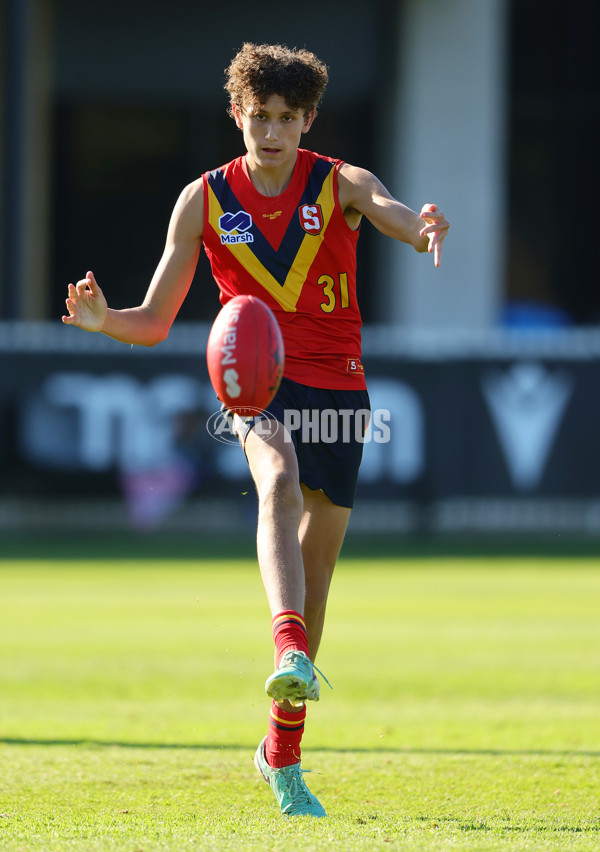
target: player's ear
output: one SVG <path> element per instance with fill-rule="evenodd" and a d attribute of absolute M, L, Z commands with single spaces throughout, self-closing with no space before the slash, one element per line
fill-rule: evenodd
<path fill-rule="evenodd" d="M 243 126 L 241 118 L 241 110 L 239 106 L 235 103 L 231 101 L 231 111 L 233 115 L 236 125 L 240 130 L 243 129 Z"/>
<path fill-rule="evenodd" d="M 302 130 L 302 133 L 306 133 L 309 131 L 316 116 L 316 109 L 312 109 L 310 112 L 306 113 Z"/>

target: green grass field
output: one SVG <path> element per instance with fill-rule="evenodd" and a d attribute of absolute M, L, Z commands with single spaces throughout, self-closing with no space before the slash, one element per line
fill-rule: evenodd
<path fill-rule="evenodd" d="M 319 664 L 335 688 L 322 687 L 322 701 L 309 707 L 302 766 L 313 770 L 307 781 L 329 812 L 328 820 L 282 819 L 269 789 L 254 772 L 253 752 L 266 730 L 268 702 L 262 690 L 273 657 L 269 615 L 254 561 L 239 559 L 174 560 L 0 560 L 0 849 L 48 852 L 67 850 L 304 850 L 474 849 L 481 850 L 598 850 L 600 846 L 600 565 L 596 559 L 344 559 L 338 565 Z"/>

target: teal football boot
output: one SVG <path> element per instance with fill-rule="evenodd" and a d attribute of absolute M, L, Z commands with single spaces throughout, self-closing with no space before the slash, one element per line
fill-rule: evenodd
<path fill-rule="evenodd" d="M 301 816 L 326 817 L 326 812 L 318 800 L 309 790 L 304 781 L 300 762 L 278 769 L 270 767 L 265 756 L 266 736 L 260 744 L 256 752 L 254 760 L 258 772 L 270 786 L 278 803 L 283 816 Z"/>
<path fill-rule="evenodd" d="M 276 702 L 289 701 L 292 706 L 301 707 L 307 700 L 318 701 L 320 690 L 319 683 L 315 671 L 315 667 L 309 658 L 303 651 L 291 650 L 284 653 L 276 670 L 265 682 L 265 692 Z M 319 673 L 327 680 L 321 672 Z"/>

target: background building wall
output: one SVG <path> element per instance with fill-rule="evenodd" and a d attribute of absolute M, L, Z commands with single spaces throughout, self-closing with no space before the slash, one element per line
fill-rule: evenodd
<path fill-rule="evenodd" d="M 505 68 L 507 61 L 506 27 L 508 10 L 506 0 L 461 0 L 424 2 L 407 0 L 397 33 L 399 93 L 395 121 L 394 183 L 401 197 L 416 210 L 425 202 L 437 202 L 451 220 L 452 230 L 439 271 L 399 244 L 390 243 L 388 250 L 395 285 L 391 288 L 394 319 L 406 326 L 490 328 L 498 321 L 503 293 L 505 230 L 506 143 Z"/>
<path fill-rule="evenodd" d="M 4 172 L 19 175 L 20 184 L 3 199 L 14 231 L 10 243 L 31 246 L 31 223 L 21 221 L 16 209 L 28 198 L 24 183 L 34 172 L 19 165 L 33 139 L 41 152 L 34 161 L 40 175 L 35 179 L 41 202 L 44 185 L 51 185 L 50 206 L 44 225 L 49 251 L 40 244 L 35 255 L 48 261 L 36 279 L 46 295 L 45 315 L 51 319 L 61 314 L 66 284 L 93 268 L 115 307 L 140 301 L 161 253 L 170 212 L 182 187 L 202 173 L 243 152 L 241 137 L 227 113 L 223 71 L 243 41 L 279 41 L 311 48 L 330 65 L 330 83 L 319 118 L 307 141 L 310 146 L 376 170 L 377 104 L 392 83 L 383 57 L 390 55 L 400 3 L 386 0 L 367 6 L 355 0 L 303 4 L 302 16 L 285 6 L 275 15 L 260 14 L 260 8 L 231 0 L 225 25 L 221 8 L 185 0 L 118 3 L 114 2 L 54 0 L 51 20 L 48 13 L 42 28 L 40 10 L 51 1 L 19 3 L 8 0 L 15 21 L 9 28 L 21 33 L 21 66 L 9 69 L 8 89 L 18 85 L 26 92 L 27 115 L 20 118 L 11 154 L 5 159 Z M 217 293 L 203 258 L 180 319 L 208 318 L 214 314 Z M 16 250 L 4 257 L 3 292 L 16 280 L 25 294 L 32 286 L 26 258 Z M 50 88 L 51 122 L 46 124 L 45 106 L 30 89 L 30 79 L 45 80 Z M 360 248 L 365 269 L 372 267 L 371 234 L 366 232 Z M 51 55 L 51 64 L 28 50 L 40 31 L 45 35 L 43 56 Z M 31 301 L 26 296 L 11 316 L 33 317 Z M 8 117 L 19 116 L 20 102 L 11 102 Z M 365 287 L 364 307 L 370 313 L 371 291 Z M 26 130 L 26 122 L 37 122 L 34 134 Z M 337 37 L 343 21 L 343 39 Z"/>
<path fill-rule="evenodd" d="M 242 151 L 239 134 L 225 112 L 223 70 L 243 40 L 283 42 L 312 48 L 330 64 L 331 84 L 307 145 L 372 169 L 397 196 L 414 208 L 433 198 L 446 209 L 454 227 L 439 272 L 403 246 L 395 246 L 365 224 L 359 245 L 360 295 L 366 322 L 393 321 L 401 327 L 488 327 L 512 320 L 509 309 L 534 306 L 533 321 L 595 324 L 600 314 L 600 297 L 577 218 L 598 187 L 594 141 L 600 119 L 593 36 L 599 13 L 592 0 L 584 0 L 572 14 L 551 15 L 539 0 L 356 0 L 304 3 L 301 13 L 284 6 L 274 16 L 266 4 L 228 3 L 226 22 L 220 8 L 186 0 L 118 3 L 114 0 L 2 0 L 0 103 L 3 125 L 0 173 L 2 230 L 0 249 L 0 317 L 54 319 L 61 313 L 66 283 L 94 267 L 116 307 L 141 299 L 162 249 L 169 213 L 183 184 Z M 215 288 L 203 262 L 180 319 L 207 319 L 215 313 Z M 593 231 L 598 213 L 586 210 L 586 223 Z"/>

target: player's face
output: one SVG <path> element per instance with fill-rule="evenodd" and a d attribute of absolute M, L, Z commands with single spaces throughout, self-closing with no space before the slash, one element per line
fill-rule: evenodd
<path fill-rule="evenodd" d="M 261 107 L 251 107 L 243 111 L 235 105 L 234 110 L 237 125 L 243 132 L 244 141 L 249 156 L 256 165 L 263 168 L 281 167 L 295 161 L 297 150 L 302 134 L 308 132 L 314 117 L 314 111 L 307 116 L 300 110 L 291 109 L 280 95 L 271 95 Z"/>

